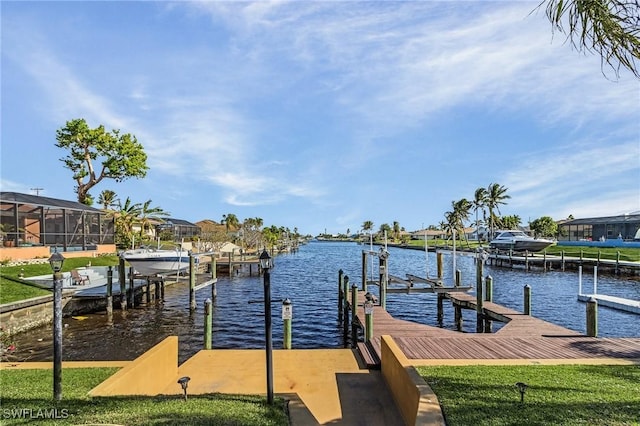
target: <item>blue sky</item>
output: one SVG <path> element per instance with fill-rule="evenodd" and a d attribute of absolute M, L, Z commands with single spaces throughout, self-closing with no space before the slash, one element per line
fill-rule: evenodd
<path fill-rule="evenodd" d="M 307 233 L 358 231 L 366 220 L 374 221 L 374 228 L 397 221 L 409 231 L 441 222 L 454 200 L 473 197 L 475 189 L 495 182 L 505 186 L 511 198 L 500 213 L 519 215 L 524 222 L 546 215 L 556 219 L 621 214 L 640 210 L 640 81 L 624 70 L 618 80 L 604 77 L 599 57 L 576 53 L 560 34 L 553 34 L 543 11 L 534 12 L 538 2 L 360 2 L 356 1 L 280 2 L 1 2 L 2 43 L 2 129 L 0 182 L 2 191 L 33 193 L 32 188 L 43 188 L 40 195 L 75 200 L 72 176 L 59 160 L 66 152 L 55 147 L 55 131 L 74 118 L 135 135 L 148 154 L 149 173 L 146 178 L 103 182 L 91 191 L 94 196 L 106 188 L 135 202 L 151 201 L 176 217 L 194 222 L 204 219 L 221 220 L 223 214 L 234 213 L 238 218 L 261 217 L 266 225 L 286 226 Z"/>

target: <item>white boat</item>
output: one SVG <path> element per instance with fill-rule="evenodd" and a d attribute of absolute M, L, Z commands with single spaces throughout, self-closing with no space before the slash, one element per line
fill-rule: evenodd
<path fill-rule="evenodd" d="M 146 276 L 162 274 L 177 273 L 185 270 L 189 268 L 189 251 L 184 249 L 166 249 L 141 248 L 124 251 L 119 255 L 124 259 L 134 268 L 137 274 Z"/>
<path fill-rule="evenodd" d="M 499 231 L 498 235 L 489 243 L 490 247 L 495 249 L 519 251 L 527 251 L 536 252 L 542 250 L 556 242 L 549 239 L 531 237 L 522 231 L 518 230 L 506 230 L 504 231 Z"/>

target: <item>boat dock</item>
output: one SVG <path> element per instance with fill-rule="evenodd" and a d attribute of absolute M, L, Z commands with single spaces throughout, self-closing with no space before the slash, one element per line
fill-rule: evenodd
<path fill-rule="evenodd" d="M 502 360 L 518 360 L 524 364 L 543 364 L 547 362 L 586 363 L 607 360 L 612 363 L 640 362 L 640 338 L 604 338 L 590 337 L 534 317 L 491 302 L 483 302 L 483 315 L 487 318 L 506 320 L 506 324 L 495 333 L 465 333 L 393 318 L 382 306 L 374 305 L 372 314 L 373 324 L 372 338 L 368 341 L 358 340 L 355 344 L 364 362 L 370 368 L 379 368 L 381 356 L 381 336 L 388 335 L 392 337 L 409 360 L 414 360 L 421 365 L 437 364 L 439 360 L 462 360 L 466 363 L 483 363 Z M 453 304 L 468 309 L 476 309 L 475 296 L 464 293 L 455 293 L 447 296 Z M 358 290 L 358 301 L 355 310 L 355 327 L 363 330 L 366 326 L 366 317 L 364 309 L 365 292 Z"/>
<path fill-rule="evenodd" d="M 580 266 L 592 268 L 596 267 L 603 271 L 609 271 L 618 274 L 624 271 L 636 275 L 640 274 L 640 262 L 627 261 L 618 259 L 607 259 L 589 258 L 561 255 L 551 255 L 543 253 L 514 252 L 496 251 L 488 254 L 487 260 L 490 265 L 513 268 L 516 267 L 524 267 L 527 271 L 535 267 L 541 268 L 545 271 L 552 270 L 557 270 L 576 269 Z"/>
<path fill-rule="evenodd" d="M 622 298 L 621 297 L 611 296 L 600 294 L 578 294 L 578 301 L 587 302 L 592 298 L 596 300 L 599 306 L 603 306 L 632 313 L 640 314 L 640 301 Z"/>

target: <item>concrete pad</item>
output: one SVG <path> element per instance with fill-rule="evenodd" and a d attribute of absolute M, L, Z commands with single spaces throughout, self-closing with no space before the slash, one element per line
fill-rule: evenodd
<path fill-rule="evenodd" d="M 330 423 L 378 425 L 402 424 L 400 416 L 380 374 L 361 368 L 354 352 L 348 349 L 273 350 L 274 394 L 286 397 L 294 395 L 289 406 L 293 425 L 309 425 Z M 163 394 L 182 394 L 182 388 L 176 381 L 183 376 L 189 376 L 188 394 L 214 393 L 266 394 L 266 359 L 264 350 L 202 350 L 180 366 L 174 381 L 164 390 Z"/>

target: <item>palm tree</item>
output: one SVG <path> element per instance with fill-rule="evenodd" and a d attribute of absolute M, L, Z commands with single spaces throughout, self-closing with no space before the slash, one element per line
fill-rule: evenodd
<path fill-rule="evenodd" d="M 468 246 L 468 242 L 465 231 L 465 223 L 468 219 L 472 205 L 467 199 L 464 198 L 456 202 L 452 202 L 452 205 L 455 223 L 454 222 L 455 228 L 459 235 L 463 235 L 464 238 Z"/>
<path fill-rule="evenodd" d="M 169 213 L 165 211 L 159 207 L 150 207 L 152 200 L 149 199 L 140 207 L 138 216 L 136 220 L 140 226 L 140 236 L 142 240 L 146 234 L 146 231 L 151 229 L 156 224 L 164 222 L 164 218 L 169 216 Z"/>
<path fill-rule="evenodd" d="M 239 225 L 239 221 L 236 215 L 231 213 L 224 215 L 223 216 L 222 222 L 225 224 L 227 233 L 232 229 L 237 229 Z"/>
<path fill-rule="evenodd" d="M 479 236 L 478 229 L 481 223 L 478 217 L 478 210 L 482 210 L 483 215 L 483 219 L 486 223 L 486 214 L 484 209 L 486 205 L 487 199 L 487 190 L 481 187 L 477 188 L 474 194 L 474 199 L 472 203 L 472 207 L 475 212 L 475 219 L 476 232 Z"/>
<path fill-rule="evenodd" d="M 103 190 L 99 195 L 97 202 L 102 206 L 103 210 L 108 210 L 112 207 L 116 206 L 118 202 L 116 192 L 111 190 Z"/>
<path fill-rule="evenodd" d="M 128 247 L 133 240 L 133 228 L 140 213 L 141 208 L 139 203 L 133 203 L 128 196 L 123 206 L 119 201 L 116 209 L 109 211 L 109 215 L 114 218 L 116 231 L 116 243 L 121 246 Z"/>
<path fill-rule="evenodd" d="M 490 230 L 490 238 L 492 239 L 494 236 L 494 226 L 496 219 L 494 211 L 495 209 L 500 214 L 499 205 L 502 204 L 506 204 L 505 200 L 511 198 L 510 196 L 505 193 L 509 189 L 497 183 L 493 183 L 488 186 L 487 191 L 486 206 L 489 210 Z"/>
<path fill-rule="evenodd" d="M 396 242 L 399 238 L 400 232 L 401 232 L 401 228 L 398 221 L 394 221 L 393 224 L 393 233 L 394 239 Z"/>

